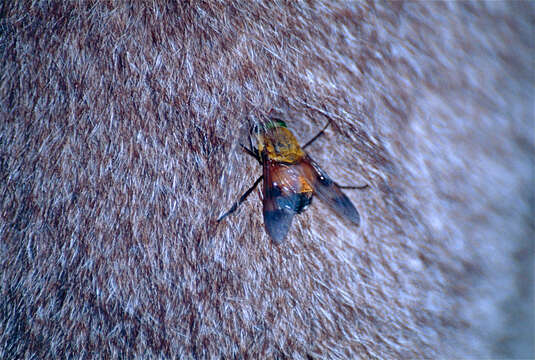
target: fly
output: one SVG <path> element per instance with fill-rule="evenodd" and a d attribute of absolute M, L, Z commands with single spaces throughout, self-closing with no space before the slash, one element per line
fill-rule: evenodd
<path fill-rule="evenodd" d="M 241 145 L 246 152 L 257 160 L 263 166 L 263 173 L 229 210 L 218 218 L 217 223 L 235 211 L 263 179 L 263 210 L 264 224 L 267 232 L 274 242 L 278 244 L 284 240 L 290 228 L 294 215 L 302 212 L 309 206 L 315 194 L 321 199 L 335 212 L 355 225 L 360 226 L 360 216 L 355 207 L 341 189 L 365 189 L 368 185 L 356 187 L 352 186 L 340 186 L 335 183 L 304 150 L 325 132 L 331 121 L 326 124 L 323 129 L 302 147 L 298 143 L 295 137 L 282 120 L 275 118 L 269 118 L 261 124 L 254 126 L 252 130 L 256 135 L 258 148 L 254 147 L 250 138 L 250 148 Z"/>

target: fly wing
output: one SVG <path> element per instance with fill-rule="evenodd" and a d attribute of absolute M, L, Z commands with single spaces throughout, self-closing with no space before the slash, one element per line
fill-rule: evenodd
<path fill-rule="evenodd" d="M 285 176 L 286 169 L 277 164 L 265 160 L 263 163 L 264 168 L 263 199 L 263 210 L 264 224 L 267 232 L 274 242 L 278 244 L 282 242 L 286 236 L 290 228 L 294 216 L 296 212 L 295 210 L 296 206 L 295 202 L 297 201 L 296 194 L 286 187 L 282 185 L 285 179 L 280 178 Z"/>
<path fill-rule="evenodd" d="M 358 227 L 360 224 L 360 217 L 358 212 L 350 200 L 326 173 L 307 155 L 301 164 L 301 168 L 303 175 L 314 185 L 315 194 L 321 199 L 339 215 L 350 221 Z"/>

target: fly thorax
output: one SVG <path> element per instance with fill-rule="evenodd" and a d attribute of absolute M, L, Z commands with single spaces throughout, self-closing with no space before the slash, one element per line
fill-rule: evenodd
<path fill-rule="evenodd" d="M 294 136 L 287 128 L 280 127 L 273 129 L 259 138 L 259 145 L 258 147 L 260 152 L 266 151 L 269 159 L 277 162 L 294 163 L 302 159 L 304 153 L 298 143 Z"/>

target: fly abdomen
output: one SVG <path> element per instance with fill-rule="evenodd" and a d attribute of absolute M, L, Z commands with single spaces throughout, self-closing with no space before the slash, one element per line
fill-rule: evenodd
<path fill-rule="evenodd" d="M 310 204 L 312 200 L 312 193 L 305 192 L 307 193 L 295 193 L 289 196 L 285 197 L 279 197 L 277 200 L 277 204 L 282 208 L 291 211 L 295 213 L 300 213 L 306 209 Z"/>

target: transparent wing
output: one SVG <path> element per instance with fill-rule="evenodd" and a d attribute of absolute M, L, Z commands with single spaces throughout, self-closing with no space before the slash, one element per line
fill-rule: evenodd
<path fill-rule="evenodd" d="M 329 206 L 334 211 L 357 226 L 360 226 L 360 217 L 358 212 L 355 207 L 349 199 L 327 174 L 307 155 L 306 157 L 300 165 L 304 176 L 313 184 L 315 194 Z"/>

